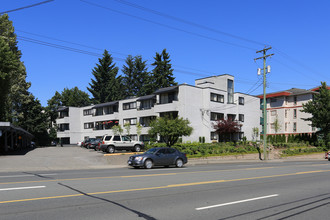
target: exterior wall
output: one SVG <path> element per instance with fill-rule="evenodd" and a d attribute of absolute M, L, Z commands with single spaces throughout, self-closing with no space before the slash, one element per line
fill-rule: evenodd
<path fill-rule="evenodd" d="M 234 77 L 229 75 L 222 75 L 196 80 L 196 86 L 184 84 L 169 90 L 164 90 L 164 93 L 160 93 L 155 94 L 156 104 L 150 109 L 140 110 L 138 98 L 125 99 L 118 102 L 118 111 L 112 114 L 96 116 L 94 106 L 88 106 L 80 108 L 69 107 L 69 116 L 57 119 L 57 124 L 66 123 L 70 123 L 70 130 L 58 132 L 58 138 L 70 137 L 70 143 L 75 144 L 87 137 L 100 137 L 106 134 L 113 134 L 112 129 L 98 130 L 94 128 L 84 128 L 84 123 L 94 123 L 102 121 L 111 121 L 118 120 L 124 130 L 123 134 L 127 134 L 124 126 L 124 119 L 136 118 L 138 123 L 141 117 L 153 116 L 158 117 L 162 114 L 170 112 L 176 112 L 178 116 L 189 120 L 190 124 L 193 128 L 193 133 L 188 137 L 183 137 L 183 141 L 199 141 L 199 137 L 205 137 L 205 142 L 212 142 L 210 133 L 216 131 L 213 127 L 216 121 L 211 121 L 211 113 L 223 113 L 226 119 L 228 114 L 235 115 L 238 120 L 240 114 L 244 115 L 244 121 L 239 123 L 242 123 L 241 131 L 248 140 L 252 140 L 252 127 L 260 127 L 260 121 L 259 98 L 241 93 L 234 93 L 234 103 L 228 103 L 227 85 L 228 79 L 235 81 Z M 160 96 L 168 93 L 175 93 L 174 99 L 164 104 L 160 100 Z M 137 102 L 137 108 L 126 110 L 123 109 L 123 103 Z M 223 102 L 211 101 L 211 93 L 216 95 L 223 96 Z M 131 125 L 130 134 L 137 135 L 136 125 Z M 84 110 L 93 109 L 93 115 L 84 115 Z M 142 127 L 142 135 L 148 135 L 148 127 Z M 239 97 L 244 98 L 244 105 L 239 105 Z"/>
<path fill-rule="evenodd" d="M 312 115 L 308 113 L 300 112 L 303 108 L 302 105 L 312 99 L 313 97 L 312 93 L 307 93 L 307 94 L 284 96 L 277 97 L 272 99 L 274 101 L 276 98 L 276 102 L 272 102 L 270 98 L 267 101 L 267 134 L 284 134 L 288 135 L 291 134 L 308 133 L 312 133 L 316 131 L 314 127 L 313 129 L 309 121 L 305 121 L 302 119 L 311 117 Z M 272 126 L 276 120 L 277 119 L 280 125 L 278 131 L 275 131 L 274 125 Z M 296 124 L 296 130 L 294 130 L 294 124 Z"/>

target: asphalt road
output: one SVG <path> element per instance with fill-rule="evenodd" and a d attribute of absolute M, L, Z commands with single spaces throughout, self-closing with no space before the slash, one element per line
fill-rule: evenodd
<path fill-rule="evenodd" d="M 79 170 L 0 173 L 0 214 L 2 220 L 11 219 L 45 219 L 49 220 L 56 219 L 126 219 L 257 219 L 329 219 L 330 195 L 330 163 L 326 161 L 313 161 L 297 162 L 263 163 L 239 163 L 187 166 L 183 168 L 158 168 L 149 170 L 125 168 L 94 170 Z"/>

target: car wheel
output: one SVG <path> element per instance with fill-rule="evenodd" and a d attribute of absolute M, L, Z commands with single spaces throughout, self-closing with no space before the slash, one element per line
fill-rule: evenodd
<path fill-rule="evenodd" d="M 183 165 L 183 160 L 181 159 L 177 159 L 175 165 L 176 163 L 176 167 L 181 168 Z"/>
<path fill-rule="evenodd" d="M 140 145 L 136 145 L 135 147 L 134 145 L 134 151 L 136 152 L 140 152 L 141 150 L 141 149 Z"/>
<path fill-rule="evenodd" d="M 144 164 L 144 167 L 147 169 L 151 169 L 153 167 L 153 163 L 152 160 L 148 159 L 147 159 Z"/>
<path fill-rule="evenodd" d="M 114 153 L 115 152 L 115 148 L 113 146 L 109 146 L 107 149 L 107 152 L 110 153 Z"/>

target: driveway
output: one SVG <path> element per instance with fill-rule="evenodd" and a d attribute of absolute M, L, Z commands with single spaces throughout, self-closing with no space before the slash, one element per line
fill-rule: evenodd
<path fill-rule="evenodd" d="M 22 171 L 51 170 L 61 170 L 84 169 L 112 168 L 123 167 L 127 166 L 126 162 L 127 162 L 129 155 L 123 155 L 107 157 L 101 152 L 96 151 L 83 148 L 76 146 L 65 145 L 64 147 L 44 147 L 32 149 L 29 151 L 21 151 L 13 152 L 7 155 L 0 156 L 0 172 Z"/>

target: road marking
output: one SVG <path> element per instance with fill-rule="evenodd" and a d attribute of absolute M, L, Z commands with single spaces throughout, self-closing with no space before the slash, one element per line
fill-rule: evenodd
<path fill-rule="evenodd" d="M 30 189 L 44 188 L 47 186 L 33 186 L 29 187 L 24 187 L 10 188 L 5 188 L 1 189 L 0 187 L 0 191 L 6 191 L 15 190 Z"/>
<path fill-rule="evenodd" d="M 272 195 L 271 195 L 259 197 L 243 200 L 236 201 L 227 203 L 220 204 L 209 206 L 197 208 L 195 209 L 199 211 L 200 210 L 208 209 L 224 206 L 231 205 L 241 203 L 252 201 L 264 199 L 278 196 L 278 194 L 274 194 Z"/>
<path fill-rule="evenodd" d="M 0 178 L 5 178 L 20 177 L 28 177 L 32 176 L 30 177 L 35 176 L 33 177 L 38 176 L 45 176 L 58 175 L 55 173 L 53 174 L 33 174 L 19 175 L 4 176 L 0 176 Z"/>
<path fill-rule="evenodd" d="M 258 170 L 269 169 L 278 168 L 276 167 L 258 167 L 254 168 L 249 168 L 237 169 L 217 170 L 197 171 L 180 172 L 176 173 L 156 174 L 135 175 L 125 176 L 116 176 L 96 177 L 77 178 L 59 179 L 39 180 L 31 181 L 27 181 L 7 182 L 1 182 L 0 185 L 16 184 L 29 183 L 40 183 L 49 182 L 68 181 L 91 180 L 100 179 L 104 179 L 123 178 L 131 178 L 136 177 L 134 178 L 142 177 L 151 176 L 149 177 L 156 176 L 154 177 L 159 176 L 165 175 L 163 176 L 172 175 L 193 174 L 202 173 L 221 172 L 228 172 L 246 170 Z M 326 172 L 329 170 L 321 170 L 319 171 L 315 171 L 318 172 Z"/>
<path fill-rule="evenodd" d="M 160 189 L 164 189 L 180 187 L 209 184 L 220 183 L 231 182 L 249 180 L 263 179 L 279 177 L 290 176 L 301 175 L 310 173 L 325 172 L 330 172 L 330 170 L 318 170 L 320 171 L 315 171 L 296 173 L 281 174 L 275 175 L 264 176 L 235 179 L 225 180 L 219 180 L 211 181 L 197 182 L 178 184 L 167 185 L 163 186 L 157 186 L 144 188 L 126 189 L 109 191 L 101 192 L 95 192 L 83 194 L 74 194 L 58 196 L 47 197 L 43 197 L 26 199 L 14 200 L 4 201 L 0 201 L 0 204 L 14 203 L 18 202 L 35 201 L 40 200 L 44 200 L 60 198 L 65 198 L 82 196 L 91 195 L 97 195 L 108 194 L 126 192 L 142 191 L 149 190 Z"/>

